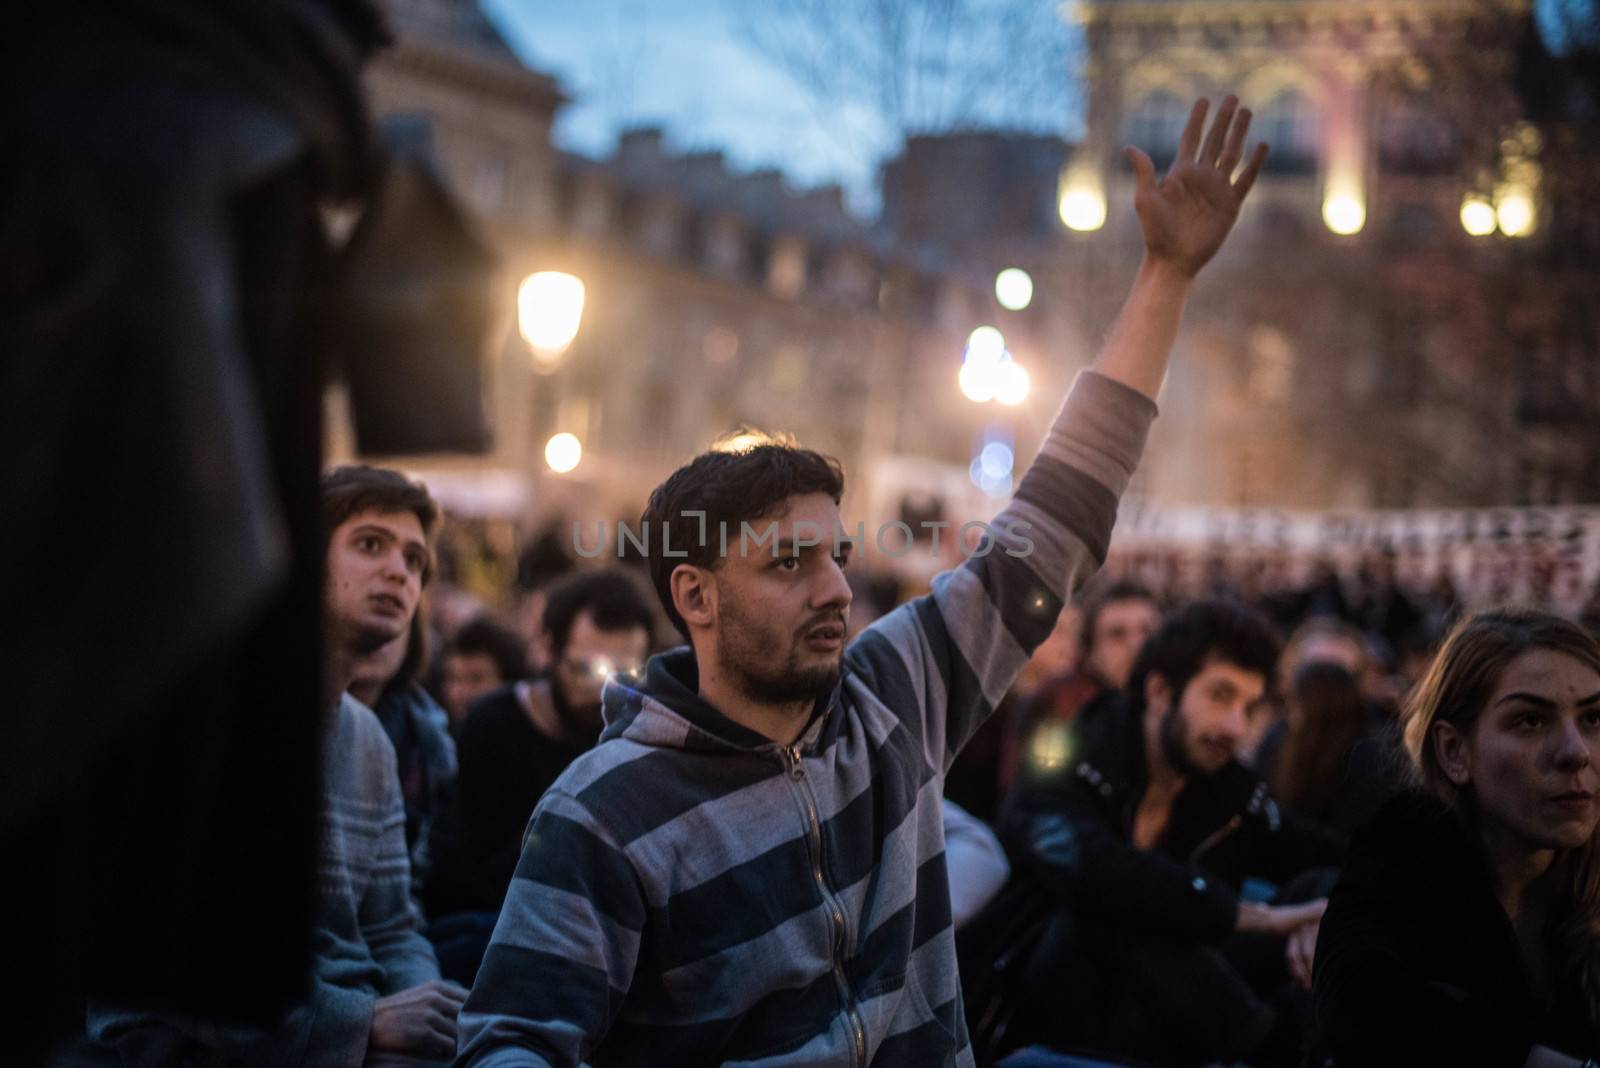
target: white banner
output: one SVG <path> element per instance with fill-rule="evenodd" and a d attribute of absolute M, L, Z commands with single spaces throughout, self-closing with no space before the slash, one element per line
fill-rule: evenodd
<path fill-rule="evenodd" d="M 1532 600 L 1570 608 L 1583 603 L 1600 584 L 1600 506 L 1311 512 L 1268 509 L 1223 509 L 1164 506 L 1132 499 L 1123 501 L 1113 538 L 1113 553 L 1122 558 L 1157 553 L 1228 558 L 1277 557 L 1299 574 L 1317 560 L 1326 560 L 1345 570 L 1376 554 L 1393 553 L 1403 577 L 1416 584 L 1447 573 L 1473 602 Z"/>

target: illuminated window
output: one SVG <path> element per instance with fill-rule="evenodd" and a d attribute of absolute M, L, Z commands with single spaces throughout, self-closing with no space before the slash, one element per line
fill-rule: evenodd
<path fill-rule="evenodd" d="M 808 261 L 805 244 L 800 239 L 784 237 L 774 240 L 767 266 L 767 281 L 769 289 L 778 296 L 793 299 L 804 291 L 807 279 Z"/>

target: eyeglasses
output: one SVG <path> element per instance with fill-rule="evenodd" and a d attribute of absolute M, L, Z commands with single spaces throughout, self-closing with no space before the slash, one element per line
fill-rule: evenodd
<path fill-rule="evenodd" d="M 636 661 L 618 662 L 606 657 L 599 656 L 590 658 L 578 657 L 566 657 L 561 662 L 562 667 L 570 674 L 581 677 L 588 677 L 605 682 L 614 675 L 636 676 L 642 670 L 643 664 Z"/>

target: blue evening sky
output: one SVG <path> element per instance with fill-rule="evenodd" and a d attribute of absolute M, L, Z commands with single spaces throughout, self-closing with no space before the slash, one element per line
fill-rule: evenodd
<path fill-rule="evenodd" d="M 840 113 L 790 76 L 777 61 L 752 43 L 749 26 L 774 0 L 483 0 L 482 8 L 528 65 L 556 76 L 573 101 L 563 109 L 555 134 L 560 147 L 592 156 L 608 156 L 621 130 L 637 125 L 660 125 L 674 151 L 721 149 L 737 171 L 778 166 L 798 188 L 836 181 L 845 186 L 852 207 L 868 212 L 876 205 L 876 166 L 898 148 L 898 134 L 866 99 Z M 1071 96 L 1059 107 L 985 116 L 999 125 L 1074 138 L 1082 121 Z M 1537 0 L 1542 15 L 1559 6 L 1594 11 L 1597 0 Z M 1039 0 L 1053 10 L 1058 0 Z"/>

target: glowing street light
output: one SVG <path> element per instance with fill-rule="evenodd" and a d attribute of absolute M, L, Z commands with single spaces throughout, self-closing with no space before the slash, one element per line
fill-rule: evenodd
<path fill-rule="evenodd" d="M 968 336 L 964 361 L 976 363 L 987 363 L 998 362 L 1005 350 L 1005 339 L 999 330 L 991 326 L 979 326 Z"/>
<path fill-rule="evenodd" d="M 1095 191 L 1081 190 L 1068 190 L 1062 194 L 1059 205 L 1059 213 L 1064 224 L 1073 231 L 1088 232 L 1100 229 L 1104 224 L 1107 214 L 1104 197 Z"/>
<path fill-rule="evenodd" d="M 1472 236 L 1487 236 L 1495 231 L 1497 224 L 1496 210 L 1486 199 L 1476 196 L 1468 196 L 1462 203 L 1460 211 L 1460 220 L 1465 232 Z"/>
<path fill-rule="evenodd" d="M 1107 215 L 1105 194 L 1097 174 L 1090 167 L 1076 166 L 1069 169 L 1061 182 L 1058 206 L 1059 215 L 1065 225 L 1072 230 L 1082 232 L 1096 231 L 1104 225 Z"/>
<path fill-rule="evenodd" d="M 578 277 L 561 272 L 543 271 L 532 274 L 523 280 L 518 291 L 518 311 L 519 331 L 533 350 L 536 365 L 552 366 L 573 342 L 580 327 L 585 299 L 585 286 Z"/>
<path fill-rule="evenodd" d="M 960 371 L 958 381 L 960 389 L 965 396 L 976 403 L 984 403 L 994 398 L 998 384 L 997 362 L 970 360 L 964 362 Z"/>
<path fill-rule="evenodd" d="M 578 438 L 573 433 L 563 432 L 551 437 L 545 447 L 544 454 L 547 465 L 556 473 L 568 473 L 577 467 L 582 457 L 582 446 Z"/>
<path fill-rule="evenodd" d="M 1031 303 L 1034 289 L 1033 282 L 1029 274 L 1020 268 L 1007 268 L 998 273 L 995 282 L 996 298 L 1003 308 L 1014 311 L 1023 310 Z"/>
<path fill-rule="evenodd" d="M 958 383 L 963 394 L 976 403 L 984 403 L 993 400 L 1009 406 L 1019 405 L 1026 399 L 1030 388 L 1030 377 L 1024 368 L 1007 352 L 1002 352 L 998 359 L 987 358 L 979 359 L 969 357 L 963 364 L 958 377 Z"/>
<path fill-rule="evenodd" d="M 1360 232 L 1366 222 L 1366 208 L 1361 198 L 1353 193 L 1335 193 L 1329 195 L 1324 202 L 1322 211 L 1324 222 L 1330 231 L 1341 236 L 1349 236 Z"/>
<path fill-rule="evenodd" d="M 1535 212 L 1532 198 L 1526 190 L 1517 186 L 1511 186 L 1498 193 L 1496 199 L 1495 214 L 1500 230 L 1509 237 L 1522 237 L 1532 233 L 1534 226 Z"/>
<path fill-rule="evenodd" d="M 1007 358 L 996 367 L 995 400 L 1009 406 L 1019 405 L 1026 399 L 1030 388 L 1030 378 L 1023 366 L 1013 359 Z"/>

